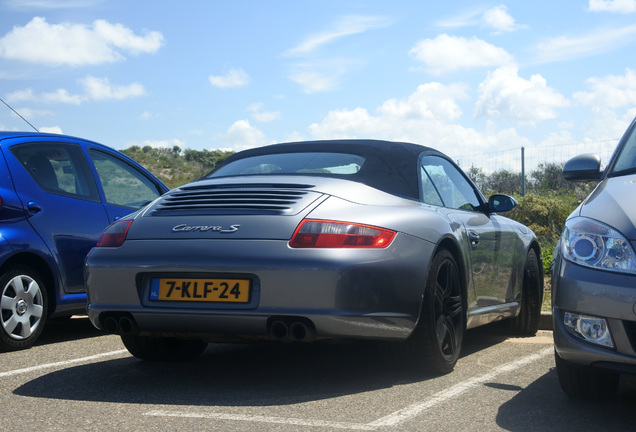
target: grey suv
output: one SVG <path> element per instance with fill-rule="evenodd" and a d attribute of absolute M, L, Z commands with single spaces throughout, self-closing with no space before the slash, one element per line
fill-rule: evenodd
<path fill-rule="evenodd" d="M 600 157 L 592 154 L 577 156 L 564 164 L 563 175 L 565 179 L 576 181 L 599 180 L 598 186 L 567 219 L 563 233 L 554 253 L 552 277 L 552 300 L 556 367 L 561 388 L 568 396 L 578 399 L 600 399 L 610 397 L 617 391 L 620 373 L 636 374 L 636 141 L 636 120 L 634 120 L 620 141 L 605 170 L 601 171 Z"/>

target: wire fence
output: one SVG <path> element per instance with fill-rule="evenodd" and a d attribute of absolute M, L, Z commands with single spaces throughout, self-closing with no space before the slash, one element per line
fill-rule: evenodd
<path fill-rule="evenodd" d="M 525 147 L 462 156 L 454 160 L 465 171 L 471 168 L 478 168 L 488 175 L 495 172 L 506 171 L 513 173 L 525 172 L 526 175 L 537 169 L 542 164 L 562 164 L 574 156 L 587 153 L 595 153 L 599 155 L 603 166 L 608 162 L 618 143 L 618 139 L 609 140 L 534 147 Z"/>

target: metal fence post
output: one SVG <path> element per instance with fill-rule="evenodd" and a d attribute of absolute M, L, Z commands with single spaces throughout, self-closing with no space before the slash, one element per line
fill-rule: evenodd
<path fill-rule="evenodd" d="M 526 184 L 525 173 L 525 148 L 521 146 L 521 188 L 522 186 L 521 196 L 524 197 L 525 195 Z"/>

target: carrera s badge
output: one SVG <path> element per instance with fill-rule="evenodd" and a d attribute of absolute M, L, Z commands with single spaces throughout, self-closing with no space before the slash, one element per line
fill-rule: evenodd
<path fill-rule="evenodd" d="M 198 225 L 192 226 L 185 224 L 180 224 L 172 227 L 172 232 L 192 232 L 197 231 L 204 232 L 211 231 L 223 233 L 231 233 L 235 232 L 239 229 L 240 225 L 236 224 L 230 226 L 229 228 L 225 229 L 221 226 L 203 225 Z"/>

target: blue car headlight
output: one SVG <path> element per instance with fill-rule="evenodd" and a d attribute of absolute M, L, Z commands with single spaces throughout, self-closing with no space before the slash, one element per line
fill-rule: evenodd
<path fill-rule="evenodd" d="M 615 272 L 636 274 L 636 255 L 630 243 L 621 233 L 609 226 L 592 219 L 581 217 L 577 217 L 566 221 L 564 230 L 561 240 L 562 253 L 564 258 L 574 263 L 588 267 Z"/>

